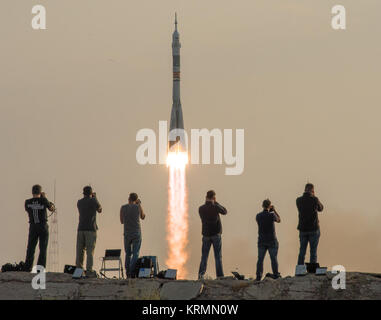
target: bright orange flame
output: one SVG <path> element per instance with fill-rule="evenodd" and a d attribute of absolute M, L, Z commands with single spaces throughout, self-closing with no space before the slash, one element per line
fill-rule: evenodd
<path fill-rule="evenodd" d="M 188 156 L 186 152 L 169 152 L 167 158 L 167 165 L 169 168 L 169 186 L 168 192 L 169 196 L 168 201 L 168 233 L 167 237 L 168 245 L 168 257 L 166 263 L 169 268 L 177 269 L 178 273 L 178 279 L 186 279 L 187 271 L 185 266 L 188 258 L 186 248 L 188 241 L 188 226 L 187 197 L 185 168 L 188 161 Z"/>

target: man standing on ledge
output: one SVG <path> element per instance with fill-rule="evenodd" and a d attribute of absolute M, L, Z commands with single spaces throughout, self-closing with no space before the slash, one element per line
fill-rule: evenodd
<path fill-rule="evenodd" d="M 220 278 L 224 276 L 222 262 L 222 240 L 221 242 L 222 227 L 220 218 L 220 214 L 227 215 L 227 210 L 216 201 L 216 193 L 212 190 L 207 192 L 205 204 L 199 207 L 199 213 L 202 223 L 202 254 L 198 278 L 203 280 L 207 267 L 207 262 L 211 245 L 213 245 L 215 260 L 217 278 Z"/>
<path fill-rule="evenodd" d="M 29 199 L 25 201 L 25 210 L 27 211 L 29 218 L 29 231 L 28 242 L 25 265 L 25 271 L 31 272 L 34 260 L 35 248 L 39 240 L 39 251 L 40 249 L 37 265 L 46 267 L 47 248 L 48 246 L 49 230 L 47 222 L 47 209 L 52 212 L 55 210 L 54 204 L 47 199 L 40 185 L 34 185 L 32 188 L 32 192 L 33 198 Z"/>
<path fill-rule="evenodd" d="M 125 257 L 125 268 L 128 279 L 129 278 L 135 277 L 135 268 L 139 255 L 142 239 L 140 219 L 143 220 L 145 219 L 145 214 L 141 205 L 141 202 L 136 193 L 130 193 L 127 204 L 123 205 L 120 210 L 120 221 L 124 226 L 124 235 Z"/>
<path fill-rule="evenodd" d="M 77 237 L 76 258 L 76 267 L 83 269 L 84 251 L 86 250 L 87 259 L 86 268 L 86 276 L 91 277 L 97 276 L 93 270 L 93 257 L 96 243 L 97 231 L 96 214 L 102 212 L 102 208 L 96 197 L 96 193 L 92 190 L 91 186 L 85 186 L 83 189 L 83 193 L 84 197 L 78 201 L 77 206 L 79 213 L 79 221 Z"/>
<path fill-rule="evenodd" d="M 263 262 L 268 249 L 270 256 L 273 275 L 272 277 L 275 279 L 279 278 L 277 255 L 279 245 L 276 236 L 275 230 L 275 226 L 274 222 L 280 223 L 281 220 L 279 215 L 269 199 L 267 199 L 262 202 L 263 211 L 257 214 L 256 219 L 258 226 L 258 256 L 256 276 L 256 280 L 259 281 L 261 280 L 263 271 Z"/>
<path fill-rule="evenodd" d="M 319 225 L 318 212 L 323 212 L 323 205 L 315 195 L 314 189 L 314 185 L 308 182 L 305 187 L 305 191 L 302 197 L 297 198 L 296 203 L 299 213 L 299 222 L 298 226 L 300 243 L 300 249 L 298 259 L 298 265 L 304 265 L 305 256 L 308 242 L 310 246 L 310 263 L 317 263 L 317 249 L 319 241 L 320 235 L 320 229 Z"/>

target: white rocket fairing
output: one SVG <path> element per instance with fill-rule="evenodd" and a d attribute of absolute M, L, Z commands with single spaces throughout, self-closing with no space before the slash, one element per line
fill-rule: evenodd
<path fill-rule="evenodd" d="M 184 138 L 183 133 L 184 125 L 182 109 L 180 98 L 180 51 L 181 45 L 179 39 L 179 33 L 177 29 L 177 13 L 175 16 L 175 29 L 173 33 L 172 40 L 173 71 L 173 101 L 171 113 L 170 124 L 170 134 L 169 139 L 171 140 L 169 143 L 169 148 L 171 150 L 174 145 L 179 144 L 178 146 L 183 149 L 184 147 Z M 172 131 L 173 136 L 170 135 Z"/>

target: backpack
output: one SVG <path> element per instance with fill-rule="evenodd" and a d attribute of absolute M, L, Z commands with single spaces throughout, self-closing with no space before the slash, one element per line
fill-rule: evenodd
<path fill-rule="evenodd" d="M 4 264 L 1 268 L 1 272 L 5 272 L 20 271 L 26 271 L 25 264 L 22 260 L 21 262 L 17 264 L 18 263 L 8 263 Z"/>

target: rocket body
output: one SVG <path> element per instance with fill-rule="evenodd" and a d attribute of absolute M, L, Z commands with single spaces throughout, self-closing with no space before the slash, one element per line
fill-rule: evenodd
<path fill-rule="evenodd" d="M 175 29 L 172 36 L 172 46 L 173 68 L 173 86 L 172 101 L 173 99 L 171 114 L 170 122 L 169 149 L 171 150 L 175 146 L 182 149 L 186 146 L 184 146 L 185 139 L 183 131 L 184 129 L 184 125 L 182 109 L 180 97 L 180 50 L 181 46 L 179 38 L 179 33 L 177 29 L 177 15 L 175 21 Z"/>

